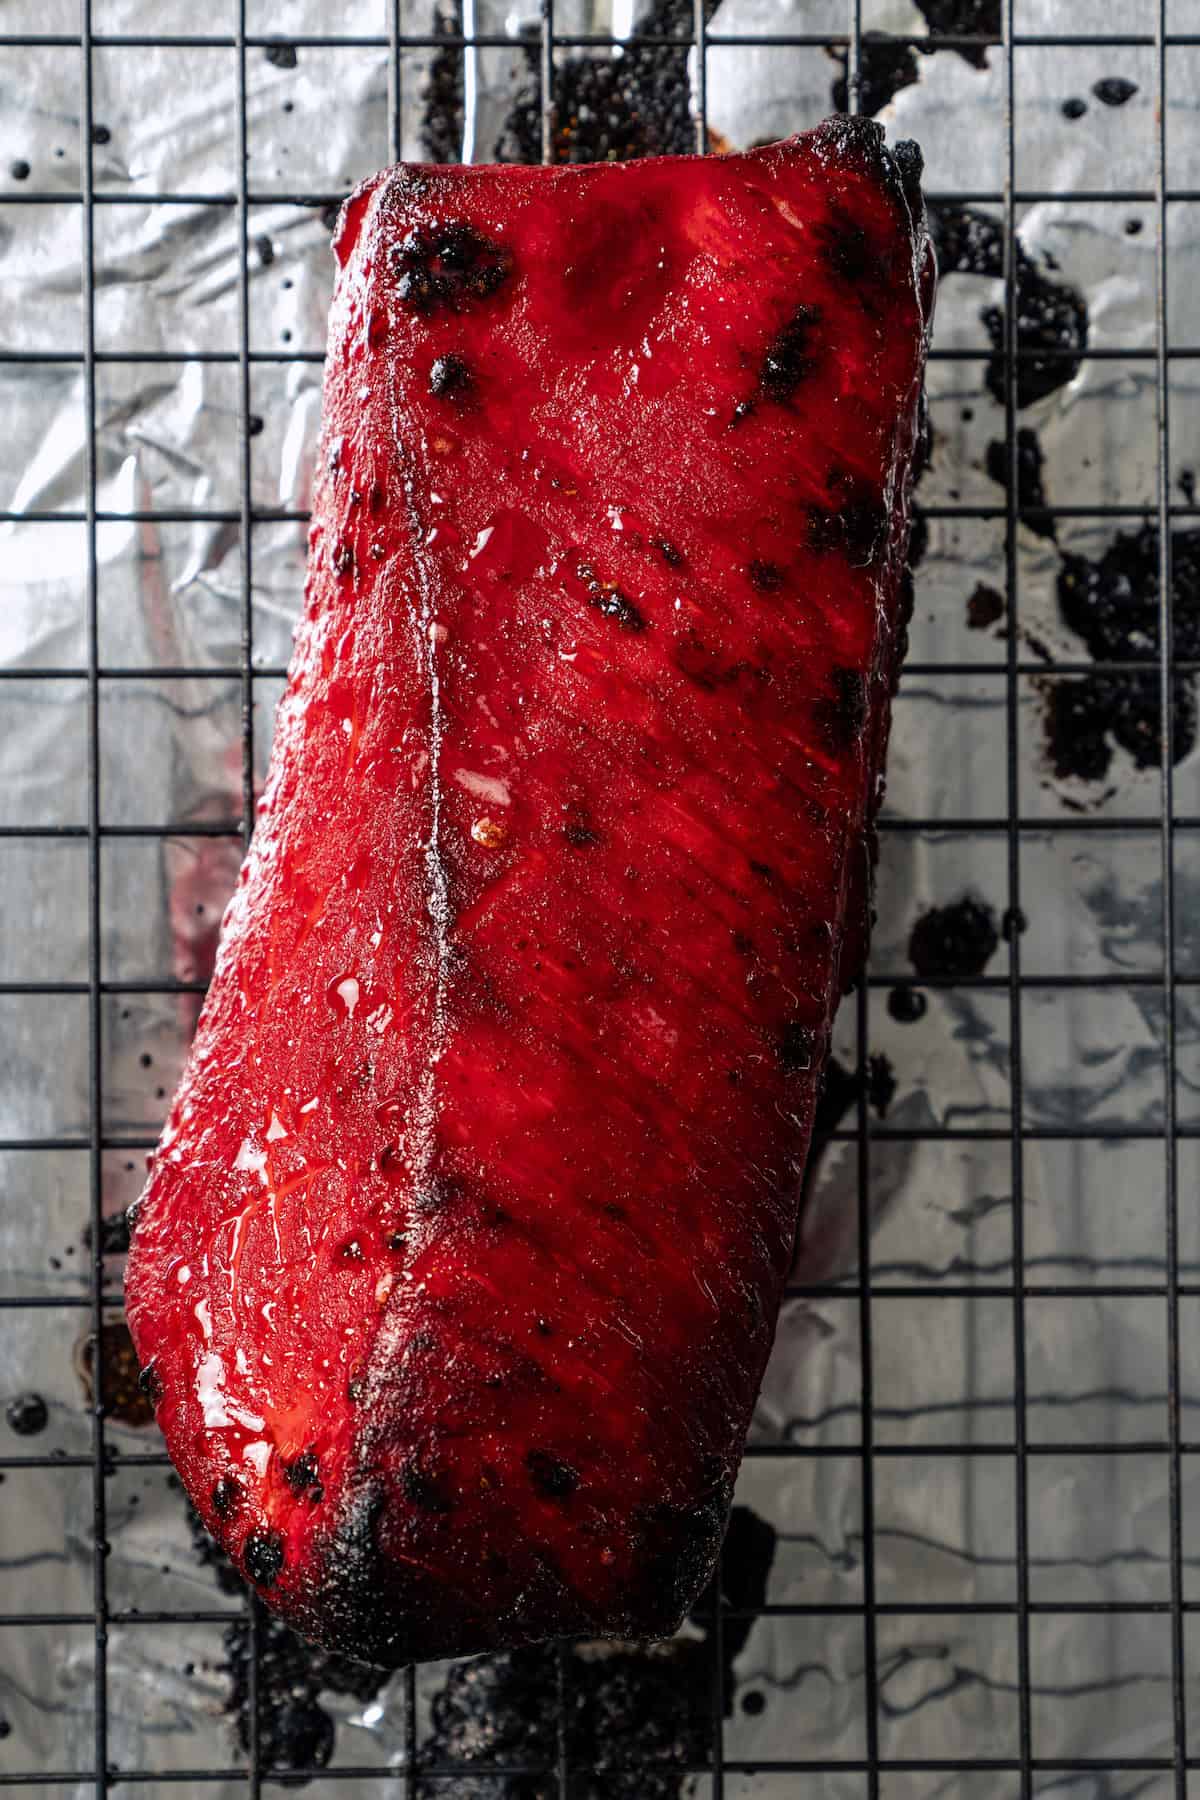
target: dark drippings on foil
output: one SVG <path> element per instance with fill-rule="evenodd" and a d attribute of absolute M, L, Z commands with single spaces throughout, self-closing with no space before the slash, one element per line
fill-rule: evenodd
<path fill-rule="evenodd" d="M 1076 375 L 1088 344 L 1089 322 L 1085 299 L 1070 283 L 1055 280 L 1052 273 L 1038 264 L 1018 241 L 1016 252 L 1016 347 L 1021 354 L 1017 366 L 1016 397 L 1018 408 L 1025 408 L 1065 386 Z M 979 209 L 946 202 L 929 202 L 929 221 L 942 277 L 958 273 L 998 279 L 1003 275 L 1004 230 L 1000 221 Z M 1005 315 L 1003 306 L 987 304 L 980 314 L 994 351 L 987 365 L 986 386 L 998 404 L 1005 404 Z"/>
<path fill-rule="evenodd" d="M 686 1766 L 703 1762 L 712 1754 L 712 1590 L 711 1586 L 692 1615 L 700 1635 L 651 1646 L 570 1647 L 564 1652 L 563 1715 L 572 1800 L 679 1800 L 689 1788 Z M 430 1766 L 461 1767 L 463 1773 L 436 1783 L 443 1800 L 556 1800 L 559 1702 L 557 1651 L 552 1645 L 455 1663 L 432 1703 L 433 1730 L 422 1759 Z M 722 1557 L 722 1589 L 727 1605 L 741 1613 L 763 1606 L 776 1544 L 775 1529 L 748 1508 L 734 1507 Z M 746 1643 L 753 1621 L 726 1617 L 722 1641 L 726 1717 L 732 1711 L 734 1661 Z M 546 1770 L 543 1776 L 511 1777 L 487 1774 L 488 1765 L 499 1761 Z"/>
<path fill-rule="evenodd" d="M 926 909 L 918 918 L 911 931 L 908 949 L 909 959 L 921 979 L 968 979 L 982 974 L 998 948 L 1000 939 L 994 911 L 990 905 L 969 894 L 951 903 Z"/>
<path fill-rule="evenodd" d="M 1111 778 L 1114 753 L 1123 749 L 1137 770 L 1156 767 L 1161 755 L 1163 720 L 1161 683 L 1155 663 L 1159 640 L 1158 531 L 1148 523 L 1135 531 L 1117 531 L 1097 557 L 1063 553 L 1056 581 L 1060 621 L 1099 664 L 1146 662 L 1146 670 L 1101 668 L 1081 676 L 1039 678 L 1045 763 L 1054 778 L 1100 789 Z M 1018 244 L 1016 275 L 1018 371 L 1016 397 L 1019 408 L 1046 398 L 1075 377 L 1088 341 L 1088 314 L 1082 294 L 1033 260 Z M 1001 222 L 980 209 L 936 201 L 930 205 L 930 222 L 943 278 L 957 273 L 998 279 L 1003 273 L 1004 232 Z M 1192 529 L 1172 533 L 1172 602 L 1175 657 L 1186 661 L 1200 654 L 1200 530 Z M 1017 511 L 1024 524 L 1047 539 L 1054 536 L 1054 521 L 1040 510 L 1047 505 L 1042 448 L 1033 430 L 1022 426 L 1017 441 Z M 1177 764 L 1192 751 L 1198 734 L 1195 675 L 1176 671 L 1171 683 L 1172 757 Z M 1004 403 L 1004 311 L 993 304 L 980 313 L 995 350 L 985 377 L 993 400 Z M 1011 478 L 1008 445 L 998 440 L 987 449 L 987 473 L 1007 490 Z M 977 621 L 991 623 L 994 609 L 985 599 Z M 1030 637 L 1031 649 L 1050 660 L 1040 643 Z"/>
<path fill-rule="evenodd" d="M 574 1800 L 680 1800 L 688 1780 L 682 1769 L 710 1753 L 713 1589 L 711 1583 L 692 1615 L 700 1636 L 594 1653 L 566 1648 L 565 1726 Z M 433 1732 L 421 1750 L 423 1764 L 462 1767 L 463 1774 L 437 1781 L 439 1800 L 557 1800 L 558 1651 L 549 1645 L 452 1664 L 432 1702 Z M 301 1785 L 299 1772 L 327 1767 L 335 1748 L 337 1727 L 324 1697 L 336 1693 L 366 1706 L 391 1680 L 389 1673 L 311 1645 L 265 1609 L 259 1613 L 257 1686 L 259 1751 L 262 1765 L 286 1785 Z M 721 1560 L 722 1591 L 727 1606 L 742 1614 L 763 1606 L 776 1545 L 775 1529 L 746 1506 L 734 1506 Z M 251 1737 L 251 1643 L 248 1622 L 239 1616 L 224 1629 L 222 1671 L 231 1680 L 227 1708 L 238 1748 L 248 1755 Z M 224 1594 L 241 1593 L 242 1579 L 189 1508 L 193 1546 Z M 746 1643 L 753 1621 L 738 1617 L 723 1620 L 722 1644 L 727 1716 L 733 1703 L 733 1662 Z M 486 1765 L 500 1760 L 547 1768 L 546 1778 L 489 1776 Z"/>
<path fill-rule="evenodd" d="M 859 58 L 858 103 L 860 113 L 874 117 L 904 88 L 916 84 L 918 77 L 916 53 L 912 47 L 878 31 L 868 31 L 862 34 Z M 848 57 L 844 49 L 831 47 L 829 53 L 840 67 L 831 85 L 831 100 L 834 112 L 849 111 Z"/>
<path fill-rule="evenodd" d="M 1047 499 L 1043 483 L 1044 458 L 1036 432 L 1032 428 L 1021 426 L 1017 434 L 1017 516 L 1027 528 L 1040 537 L 1056 539 L 1057 527 L 1054 517 L 1046 513 Z M 986 453 L 986 473 L 1007 493 L 1011 486 L 1011 462 L 1007 443 L 1002 439 L 989 442 Z"/>
<path fill-rule="evenodd" d="M 695 18 L 690 0 L 655 0 L 623 47 L 623 57 L 580 51 L 565 58 L 555 70 L 553 160 L 559 163 L 623 161 L 650 154 L 687 153 L 696 148 L 687 69 Z M 437 49 L 423 95 L 422 143 L 434 160 L 458 161 L 461 155 L 463 124 L 462 53 L 457 48 Z M 542 125 L 537 42 L 523 43 L 525 66 L 492 153 L 500 162 L 539 163 Z M 435 36 L 445 36 L 460 31 L 458 16 L 439 11 L 435 18 Z M 641 35 L 679 37 L 679 45 L 638 45 Z M 717 0 L 705 0 L 709 15 Z"/>
<path fill-rule="evenodd" d="M 1139 770 L 1158 766 L 1163 725 L 1161 681 L 1156 663 L 1159 641 L 1158 527 L 1146 524 L 1134 532 L 1118 532 L 1098 559 L 1073 554 L 1063 555 L 1057 585 L 1060 618 L 1098 663 L 1145 662 L 1146 669 L 1103 669 L 1077 677 L 1040 679 L 1047 760 L 1057 778 L 1097 784 L 1109 778 L 1115 748 L 1124 749 Z M 1171 593 L 1174 656 L 1187 662 L 1200 656 L 1200 529 L 1173 532 Z M 1197 731 L 1196 677 L 1192 672 L 1172 673 L 1172 758 L 1178 764 L 1194 748 Z"/>
<path fill-rule="evenodd" d="M 154 1419 L 154 1402 L 141 1378 L 141 1372 L 128 1327 L 123 1320 L 108 1320 L 103 1326 L 100 1336 L 101 1391 L 106 1416 L 128 1426 L 141 1427 L 152 1424 Z M 82 1338 L 76 1348 L 76 1367 L 87 1404 L 94 1405 L 96 1398 L 96 1336 L 90 1332 Z"/>
<path fill-rule="evenodd" d="M 423 108 L 420 136 L 424 152 L 432 162 L 457 162 L 461 156 L 464 121 L 464 94 L 463 53 L 460 48 L 447 45 L 435 48 L 423 94 Z M 433 36 L 437 39 L 452 38 L 462 34 L 461 8 L 455 3 L 453 10 L 437 5 L 433 15 Z"/>
<path fill-rule="evenodd" d="M 916 7 L 925 20 L 932 36 L 987 37 L 998 39 L 1002 36 L 1002 0 L 915 0 Z M 956 53 L 973 66 L 982 69 L 987 66 L 988 48 L 984 46 L 955 46 Z"/>

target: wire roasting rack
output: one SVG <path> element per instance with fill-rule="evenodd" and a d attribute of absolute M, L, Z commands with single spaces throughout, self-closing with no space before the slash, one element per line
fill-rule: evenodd
<path fill-rule="evenodd" d="M 1177 961 L 1176 845 L 1200 820 L 1176 808 L 1172 702 L 1177 676 L 1200 667 L 1174 655 L 1171 528 L 1200 508 L 1172 497 L 1168 370 L 1200 350 L 1169 340 L 1168 219 L 1171 208 L 1200 202 L 1200 191 L 1168 188 L 1168 83 L 1177 51 L 1200 46 L 1200 13 L 1151 0 L 1142 30 L 1021 35 L 1020 0 L 996 0 L 996 32 L 924 34 L 895 43 L 989 55 L 1003 69 L 1003 183 L 933 197 L 949 204 L 998 208 L 1003 225 L 1003 412 L 1007 491 L 992 504 L 927 506 L 929 520 L 992 522 L 1002 533 L 1006 603 L 1000 659 L 987 672 L 1004 690 L 1004 804 L 992 817 L 884 818 L 881 832 L 973 834 L 1002 849 L 1006 914 L 1014 921 L 1031 902 L 1022 860 L 1028 834 L 1056 828 L 1024 812 L 1019 746 L 1022 684 L 1044 670 L 1021 633 L 1018 533 L 1032 515 L 1149 523 L 1156 529 L 1159 620 L 1154 661 L 1112 667 L 1154 671 L 1162 706 L 1158 811 L 1064 817 L 1071 833 L 1132 834 L 1159 871 L 1161 968 L 1106 977 L 1025 970 L 1020 931 L 1011 932 L 1006 974 L 973 979 L 1006 1012 L 1008 1123 L 887 1124 L 873 1118 L 866 1080 L 873 996 L 896 979 L 869 973 L 848 1003 L 860 1079 L 852 1116 L 832 1134 L 857 1172 L 857 1274 L 793 1287 L 792 1299 L 817 1302 L 831 1294 L 857 1312 L 856 1441 L 752 1442 L 748 1456 L 784 1478 L 797 1460 L 854 1459 L 862 1514 L 857 1599 L 769 1603 L 755 1615 L 807 1619 L 814 1628 L 854 1621 L 859 1631 L 856 1748 L 828 1759 L 744 1756 L 731 1747 L 723 1639 L 732 1611 L 719 1603 L 712 1618 L 709 1753 L 679 1775 L 710 1800 L 858 1795 L 881 1800 L 1059 1793 L 1188 1797 L 1200 1790 L 1200 1737 L 1189 1721 L 1188 1654 L 1200 1593 L 1186 1587 L 1184 1470 L 1200 1447 L 1183 1432 L 1181 1319 L 1200 1287 L 1181 1278 L 1180 1147 L 1200 1126 L 1177 1117 L 1177 999 L 1190 980 Z M 76 839 L 86 848 L 87 975 L 75 981 L 6 980 L 0 998 L 79 997 L 86 1008 L 88 1091 L 86 1132 L 5 1139 L 0 1154 L 78 1151 L 87 1161 L 90 1284 L 76 1295 L 5 1292 L 0 1302 L 0 1368 L 5 1327 L 30 1309 L 78 1307 L 98 1342 L 118 1303 L 105 1278 L 104 1156 L 152 1148 L 153 1135 L 113 1134 L 106 1121 L 105 1001 L 165 984 L 110 980 L 102 961 L 105 850 L 112 841 L 249 836 L 255 801 L 257 683 L 285 672 L 254 658 L 255 527 L 265 519 L 303 523 L 303 511 L 263 510 L 253 498 L 251 429 L 256 366 L 321 360 L 318 352 L 254 348 L 251 326 L 252 223 L 257 205 L 330 206 L 342 192 L 256 192 L 250 177 L 247 58 L 280 49 L 356 48 L 387 53 L 390 153 L 401 156 L 406 55 L 511 48 L 511 37 L 467 30 L 407 33 L 400 0 L 389 0 L 386 33 L 352 37 L 248 30 L 248 0 L 237 0 L 234 32 L 119 36 L 94 29 L 94 0 L 80 0 L 77 29 L 9 32 L 0 6 L 0 52 L 72 58 L 78 71 L 79 192 L 28 185 L 5 196 L 17 212 L 66 202 L 78 208 L 81 227 L 82 350 L 0 351 L 0 361 L 78 365 L 87 413 L 83 509 L 10 511 L 0 522 L 74 523 L 85 542 L 85 661 L 74 667 L 0 667 L 0 678 L 72 683 L 86 712 L 86 814 L 84 822 L 4 825 L 4 840 Z M 101 185 L 96 172 L 95 59 L 102 51 L 191 47 L 232 51 L 237 71 L 236 189 L 187 194 L 187 203 L 231 210 L 238 234 L 237 348 L 202 353 L 234 371 L 240 420 L 237 504 L 202 515 L 238 535 L 242 651 L 236 663 L 202 670 L 240 688 L 240 818 L 118 824 L 105 817 L 103 712 L 110 683 L 191 678 L 186 666 L 110 666 L 104 661 L 97 535 L 111 522 L 194 522 L 196 508 L 104 510 L 97 480 L 97 391 L 107 363 L 176 364 L 175 352 L 104 350 L 97 337 L 97 222 L 133 196 Z M 877 1146 L 928 1140 L 990 1142 L 1007 1161 L 1012 1264 L 1004 1280 L 887 1283 L 886 1302 L 985 1301 L 1010 1313 L 1012 1356 L 1011 1434 L 937 1443 L 938 1455 L 978 1464 L 1012 1495 L 1011 1593 L 995 1601 L 893 1598 L 877 1576 L 876 1498 L 889 1465 L 924 1451 L 879 1429 L 879 1289 L 872 1277 L 872 1169 Z M 1018 419 L 1018 303 L 1018 221 L 1022 208 L 1061 198 L 1150 209 L 1154 238 L 1154 340 L 1118 353 L 1152 383 L 1156 469 L 1151 502 L 1051 508 L 1022 501 Z M 376 1780 L 414 1800 L 461 1792 L 577 1795 L 584 1771 L 572 1765 L 564 1701 L 571 1670 L 559 1656 L 556 1754 L 551 1769 L 492 1760 L 468 1771 L 481 1787 L 456 1789 L 465 1771 L 420 1757 L 417 1677 L 410 1669 L 395 1690 L 404 1721 L 402 1758 L 279 1771 L 267 1763 L 256 1688 L 263 1621 L 256 1602 L 244 1601 L 250 1639 L 247 1759 L 243 1767 L 214 1730 L 195 1742 L 212 1756 L 171 1768 L 118 1765 L 110 1751 L 109 1648 L 113 1631 L 229 1624 L 228 1608 L 140 1610 L 114 1603 L 110 1590 L 110 1483 L 119 1470 L 167 1468 L 164 1454 L 113 1442 L 102 1357 L 97 1359 L 87 1452 L 6 1451 L 0 1472 L 84 1470 L 91 1482 L 91 1603 L 43 1613 L 0 1607 L 0 1634 L 91 1632 L 93 1757 L 72 1767 L 12 1763 L 0 1741 L 0 1789 L 76 1793 L 138 1787 L 204 1794 L 217 1783 L 244 1787 L 250 1794 L 307 1776 L 337 1794 Z M 1025 1184 L 1030 1143 L 1089 1136 L 1148 1141 L 1159 1153 L 1165 1234 L 1146 1248 L 1146 1280 L 1113 1284 L 1028 1279 Z M 1039 1599 L 1029 1525 L 1038 1461 L 1092 1457 L 1166 1459 L 1165 1586 L 1158 1598 Z M 1096 48 L 1148 57 L 1154 72 L 1152 186 L 1061 194 L 1019 182 L 1020 52 L 1038 47 L 1069 54 Z M 1162 1311 L 1166 1429 L 1148 1438 L 1032 1437 L 1029 1425 L 1029 1307 L 1132 1297 Z M 1151 989 L 1161 1000 L 1161 1117 L 1110 1126 L 1029 1122 L 1023 1092 L 1029 995 L 1040 989 L 1102 988 Z M 998 1750 L 899 1756 L 880 1720 L 889 1620 L 999 1620 L 1011 1644 L 1012 1737 Z M 1038 1617 L 1072 1615 L 1119 1634 L 1124 1614 L 1158 1618 L 1167 1640 L 1160 1677 L 1167 1702 L 1143 1753 L 1046 1755 L 1039 1743 Z M 714 28 L 704 0 L 694 0 L 690 37 L 697 151 L 709 149 L 709 63 L 723 48 L 834 49 L 845 59 L 850 108 L 855 108 L 867 37 L 863 0 L 846 0 L 842 30 L 748 35 Z M 563 51 L 620 47 L 611 36 L 556 31 L 555 0 L 541 0 L 538 56 L 542 160 L 555 157 L 555 84 Z M 913 661 L 905 679 L 981 677 L 979 661 Z M 979 352 L 934 343 L 933 363 L 979 360 Z M 1097 662 L 1058 660 L 1056 675 L 1096 673 Z M 178 195 L 137 193 L 140 205 L 170 207 Z M 173 981 L 166 992 L 202 992 L 203 982 Z M 642 46 L 678 45 L 679 37 L 642 36 Z"/>

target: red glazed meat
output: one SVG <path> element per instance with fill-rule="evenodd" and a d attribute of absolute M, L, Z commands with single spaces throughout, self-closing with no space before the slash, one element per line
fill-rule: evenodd
<path fill-rule="evenodd" d="M 137 1217 L 127 1282 L 128 1319 L 171 1454 L 202 1520 L 281 1614 L 321 1643 L 388 1665 L 573 1633 L 669 1634 L 711 1572 L 792 1249 L 802 1168 L 832 1013 L 865 948 L 871 830 L 903 633 L 908 493 L 933 280 L 912 145 L 888 152 L 874 123 L 844 121 L 750 154 L 557 169 L 396 167 L 358 189 L 341 215 L 306 601 L 255 834 L 225 919 L 214 979 Z"/>

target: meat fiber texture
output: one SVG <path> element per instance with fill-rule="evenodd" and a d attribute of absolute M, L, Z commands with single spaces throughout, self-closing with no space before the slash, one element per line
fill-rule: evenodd
<path fill-rule="evenodd" d="M 386 1666 L 577 1633 L 659 1637 L 674 1630 L 713 1567 L 794 1244 L 801 1176 L 833 1010 L 865 952 L 871 831 L 904 632 L 908 497 L 933 284 L 914 145 L 887 151 L 877 125 L 844 119 L 748 154 L 582 167 L 394 167 L 359 188 L 341 216 L 306 600 L 254 836 L 224 922 L 215 976 L 137 1215 L 127 1279 L 128 1320 L 170 1452 L 203 1522 L 280 1614 L 322 1644 Z"/>

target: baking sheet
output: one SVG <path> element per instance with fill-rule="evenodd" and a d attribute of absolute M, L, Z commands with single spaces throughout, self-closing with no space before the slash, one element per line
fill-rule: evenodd
<path fill-rule="evenodd" d="M 917 580 L 911 661 L 961 667 L 907 676 L 896 707 L 886 818 L 924 827 L 883 830 L 868 1029 L 884 1126 L 977 1128 L 999 1137 L 871 1144 L 874 1438 L 874 1482 L 875 1592 L 889 1604 L 1009 1603 L 1015 1595 L 1014 1398 L 1009 1009 L 1005 987 L 922 985 L 909 953 L 919 919 L 971 897 L 997 928 L 967 949 L 987 978 L 1006 976 L 1006 816 L 1003 519 L 932 519 Z M 1161 1282 L 1165 1264 L 1160 877 L 1157 773 L 1137 747 L 1157 725 L 1155 676 L 1112 687 L 1034 672 L 1017 684 L 1024 972 L 1045 979 L 1022 998 L 1024 1121 L 1061 1135 L 1026 1143 L 1024 1221 L 1028 1281 L 1097 1289 L 1071 1299 L 1029 1296 L 1024 1343 L 1030 1442 L 1062 1446 L 1029 1462 L 1030 1596 L 1039 1603 L 1168 1598 L 1168 1458 L 1117 1449 L 1167 1435 L 1164 1302 L 1112 1290 Z M 236 54 L 228 48 L 124 48 L 93 54 L 96 182 L 95 248 L 97 349 L 166 358 L 97 368 L 98 506 L 113 514 L 239 507 L 237 367 L 205 356 L 237 351 L 237 210 L 204 199 L 236 190 Z M 0 46 L 0 345 L 23 356 L 0 367 L 0 661 L 0 821 L 37 828 L 85 823 L 87 751 L 82 682 L 44 674 L 85 663 L 85 528 L 24 516 L 84 507 L 83 370 L 37 356 L 82 349 L 77 51 Z M 108 837 L 103 844 L 103 978 L 111 984 L 203 979 L 238 847 L 205 831 L 240 811 L 240 545 L 236 522 L 100 525 L 99 620 L 101 681 L 101 811 L 105 824 L 176 826 L 169 838 Z M 301 590 L 308 487 L 331 268 L 328 202 L 388 159 L 388 51 L 385 46 L 248 52 L 251 348 L 254 507 L 253 566 L 254 766 L 261 775 Z M 1137 507 L 1155 502 L 1154 363 L 1123 355 L 1154 344 L 1154 216 L 1145 201 L 1022 205 L 1019 222 L 1035 326 L 1078 332 L 1103 351 L 1022 408 L 1032 479 L 1024 504 Z M 752 1599 L 839 1608 L 864 1596 L 859 1302 L 834 1293 L 786 1303 L 751 1442 L 820 1453 L 748 1458 L 737 1493 L 750 1546 L 735 1572 Z M 0 1390 L 45 1398 L 47 1426 L 24 1438 L 0 1415 L 0 1451 L 88 1453 L 91 1439 L 77 1359 L 86 1276 L 87 1154 L 66 1150 L 0 1152 L 0 1291 L 51 1303 L 0 1315 Z M 1017 1755 L 1017 1629 L 1012 1615 L 895 1614 L 876 1623 L 881 1756 L 915 1762 Z M 1031 1622 L 1032 1727 L 1037 1758 L 1150 1759 L 1171 1752 L 1170 1618 L 1152 1611 L 1101 1618 L 1041 1612 Z M 863 1622 L 821 1611 L 757 1619 L 730 1655 L 725 1754 L 747 1762 L 860 1760 L 866 1755 Z M 1057 191 L 1153 187 L 1153 53 L 1096 47 L 1017 51 L 1018 186 Z M 220 1621 L 183 1628 L 130 1623 L 109 1634 L 110 1761 L 142 1772 L 237 1764 L 239 1642 Z M 1019 529 L 1021 660 L 1087 664 L 1097 652 L 1135 654 L 1154 561 L 1135 519 L 1064 518 L 1052 539 L 1035 515 Z M 466 13 L 407 6 L 411 34 L 459 24 L 512 38 L 511 49 L 404 53 L 402 85 L 405 154 L 520 154 L 536 124 L 528 1 L 461 0 Z M 1001 208 L 983 202 L 974 221 L 942 207 L 938 226 L 952 263 L 969 227 L 976 270 L 944 275 L 934 345 L 967 353 L 930 366 L 933 459 L 918 494 L 925 507 L 1004 505 L 987 464 L 1004 416 L 988 380 Z M 0 1771 L 87 1769 L 93 1752 L 91 1627 L 0 1629 Z M 1004 176 L 1003 59 L 941 52 L 909 58 L 883 123 L 923 145 L 930 191 L 998 192 Z M 0 1487 L 4 1611 L 90 1611 L 92 1511 L 87 1470 L 14 1469 Z M 88 1129 L 86 997 L 0 995 L 0 1138 L 76 1137 Z M 181 1495 L 164 1470 L 129 1468 L 108 1482 L 111 1606 L 239 1610 L 189 1530 Z M 686 130 L 687 52 L 638 53 L 633 7 L 563 0 L 555 27 L 625 39 L 617 73 L 558 53 L 569 143 Z M 401 1768 L 406 1752 L 399 1684 L 293 1662 L 273 1644 L 269 1739 L 281 1758 Z M 86 975 L 85 843 L 6 839 L 0 861 L 2 979 L 80 982 Z M 104 1130 L 112 1136 L 155 1134 L 194 1025 L 195 998 L 141 991 L 104 994 Z M 830 111 L 839 66 L 824 48 L 719 47 L 708 53 L 709 122 L 733 146 L 805 127 Z M 518 1749 L 545 1753 L 529 1717 L 554 1703 L 538 1662 L 419 1673 L 422 1757 L 512 1758 L 478 1723 L 522 1717 Z M 857 1150 L 834 1142 L 814 1168 L 796 1281 L 854 1277 Z M 706 1741 L 680 1700 L 694 1663 L 682 1649 L 641 1672 L 661 1729 L 640 1726 L 642 1755 L 698 1757 Z M 730 34 L 844 31 L 842 0 L 720 0 L 709 29 Z M 1171 342 L 1200 345 L 1200 231 L 1194 202 L 1169 208 Z M 1167 112 L 1171 187 L 1200 187 L 1196 50 L 1171 51 Z M 574 1749 L 632 1730 L 614 1664 L 572 1662 Z M 1171 363 L 1171 490 L 1185 500 L 1200 453 L 1195 363 Z M 1175 866 L 1179 972 L 1197 974 L 1200 849 L 1181 829 Z M 890 1775 L 887 1800 L 1015 1795 L 1016 1776 Z M 95 0 L 97 32 L 194 31 L 184 6 Z M 1180 1120 L 1199 1121 L 1200 1044 L 1194 987 L 1177 994 Z M 1105 5 L 1018 0 L 1018 32 L 1112 29 Z M 1041 1794 L 1165 1796 L 1165 1775 L 1039 1775 Z M 332 14 L 315 0 L 255 1 L 251 32 L 329 32 Z M 1196 1143 L 1180 1144 L 1182 1270 L 1200 1272 Z M 1200 1436 L 1200 1319 L 1183 1299 L 1183 1435 Z M 1200 814 L 1188 681 L 1179 694 L 1176 811 Z M 579 1786 L 580 1795 L 706 1794 L 706 1781 L 659 1772 Z M 74 6 L 4 0 L 0 32 L 76 30 Z M 140 1186 L 141 1152 L 104 1156 L 104 1208 L 115 1218 Z M 1178 539 L 1177 617 L 1194 632 L 1200 601 L 1193 540 Z M 1184 1459 L 1185 1592 L 1200 1598 L 1193 1462 Z M 923 14 L 905 0 L 863 5 L 868 30 L 923 31 Z M 384 7 L 353 0 L 335 15 L 345 36 L 386 34 Z M 729 1775 L 725 1795 L 794 1796 L 796 1776 Z M 1064 571 L 1099 597 L 1083 635 L 1063 618 Z M 805 1799 L 863 1795 L 860 1773 L 806 1778 Z M 429 1789 L 487 1800 L 518 1792 L 498 1777 Z M 115 1447 L 144 1452 L 156 1433 L 114 1419 Z M 857 1062 L 852 1004 L 836 1034 L 845 1070 Z M 1151 30 L 1151 6 L 1129 0 L 1121 29 Z M 1092 91 L 1114 75 L 1137 88 L 1117 106 Z M 1134 1135 L 1106 1145 L 1071 1134 L 1120 1124 Z M 233 7 L 215 0 L 203 28 L 232 32 Z M 691 29 L 665 0 L 654 29 Z M 910 1299 L 909 1285 L 986 1290 Z M 1187 1707 L 1200 1723 L 1200 1675 L 1190 1674 Z"/>

